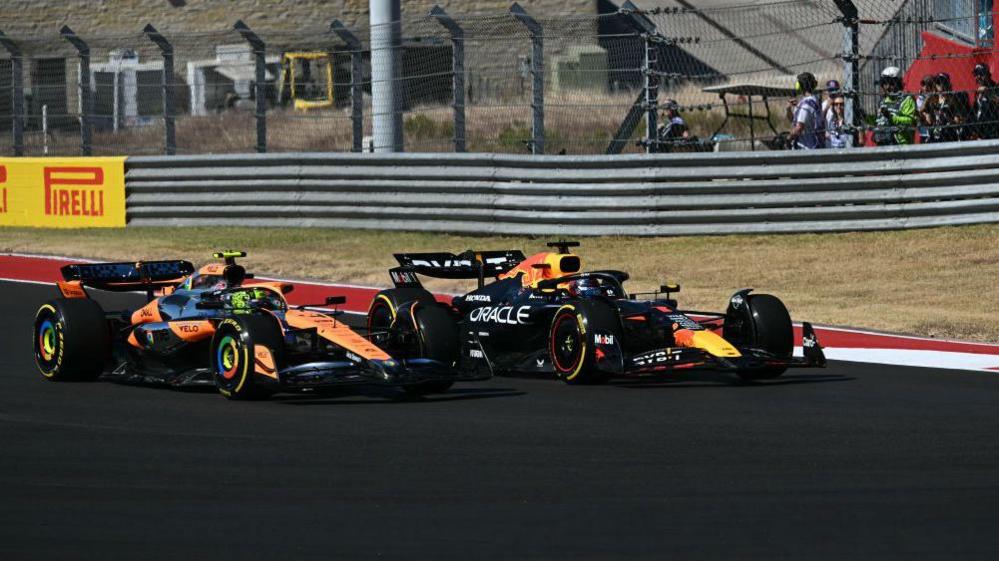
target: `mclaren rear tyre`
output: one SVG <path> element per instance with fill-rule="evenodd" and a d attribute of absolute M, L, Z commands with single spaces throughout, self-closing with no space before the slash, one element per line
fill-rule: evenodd
<path fill-rule="evenodd" d="M 611 376 L 597 367 L 598 356 L 593 334 L 597 330 L 611 334 L 619 339 L 621 330 L 618 314 L 612 307 L 600 301 L 579 301 L 561 307 L 554 316 L 550 330 L 549 341 L 549 350 L 553 367 L 557 377 L 567 384 L 603 384 Z"/>
<path fill-rule="evenodd" d="M 215 384 L 222 396 L 235 400 L 245 400 L 266 399 L 279 388 L 278 377 L 284 346 L 283 333 L 277 321 L 268 314 L 253 314 L 224 319 L 218 325 L 211 344 L 210 358 Z"/>
<path fill-rule="evenodd" d="M 459 343 L 457 323 L 444 307 L 435 303 L 431 304 L 420 303 L 415 305 L 413 316 L 420 357 L 434 360 L 452 367 L 457 360 L 459 352 Z M 453 385 L 453 381 L 433 381 L 405 387 L 406 392 L 412 395 L 423 395 L 446 392 Z"/>
<path fill-rule="evenodd" d="M 747 296 L 737 318 L 726 318 L 723 333 L 724 337 L 738 346 L 746 346 L 766 351 L 780 358 L 791 358 L 793 351 L 793 329 L 790 315 L 781 300 L 769 294 L 756 294 Z M 737 374 L 744 380 L 763 380 L 777 378 L 786 371 L 787 367 L 773 367 L 765 369 L 740 371 Z"/>
<path fill-rule="evenodd" d="M 111 348 L 111 337 L 109 325 L 102 309 L 98 303 L 89 299 L 55 299 L 41 306 L 35 315 L 33 345 L 36 363 L 43 377 L 53 381 L 94 381 L 101 375 L 110 356 Z"/>

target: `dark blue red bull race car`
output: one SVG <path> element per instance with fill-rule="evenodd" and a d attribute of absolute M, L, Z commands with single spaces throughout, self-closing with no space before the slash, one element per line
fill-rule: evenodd
<path fill-rule="evenodd" d="M 728 371 L 748 380 L 773 379 L 793 367 L 823 367 L 826 360 L 810 323 L 803 323 L 803 357 L 794 357 L 793 324 L 785 306 L 777 297 L 744 289 L 731 296 L 725 313 L 682 311 L 672 295 L 680 290 L 678 285 L 665 285 L 652 294 L 630 294 L 623 288 L 629 274 L 614 270 L 582 272 L 582 259 L 569 251 L 577 242 L 549 243 L 558 250 L 527 256 L 518 250 L 452 253 L 423 253 L 395 254 L 400 266 L 389 271 L 396 287 L 378 293 L 368 311 L 368 326 L 374 340 L 396 356 L 417 356 L 432 348 L 438 361 L 451 362 L 461 371 L 472 373 L 532 372 L 551 373 L 568 384 L 601 383 L 612 377 L 636 377 L 669 375 L 689 368 Z M 478 288 L 443 304 L 422 287 L 417 275 L 451 279 L 477 279 Z"/>

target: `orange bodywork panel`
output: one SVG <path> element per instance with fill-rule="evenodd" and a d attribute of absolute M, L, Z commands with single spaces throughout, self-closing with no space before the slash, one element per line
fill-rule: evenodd
<path fill-rule="evenodd" d="M 82 281 L 57 281 L 57 285 L 64 298 L 89 298 L 81 282 Z"/>
<path fill-rule="evenodd" d="M 254 345 L 254 364 L 255 372 L 270 377 L 274 379 L 278 379 L 277 371 L 272 353 L 266 346 L 258 345 Z"/>
<path fill-rule="evenodd" d="M 158 300 L 154 299 L 141 308 L 132 313 L 131 322 L 134 325 L 146 323 L 163 321 L 158 308 Z"/>
<path fill-rule="evenodd" d="M 705 351 L 715 357 L 736 358 L 742 356 L 740 352 L 732 345 L 722 337 L 712 331 L 704 330 L 697 331 L 688 329 L 678 329 L 674 331 L 674 338 L 678 346 L 693 348 L 697 348 Z"/>
<path fill-rule="evenodd" d="M 133 331 L 128 334 L 127 340 L 128 344 L 136 348 L 141 349 L 142 345 L 136 339 L 134 331 Z"/>
<path fill-rule="evenodd" d="M 290 293 L 294 290 L 294 285 L 286 282 L 268 281 L 264 281 L 260 282 L 256 282 L 248 283 L 243 286 L 263 287 L 268 288 L 282 295 Z"/>
<path fill-rule="evenodd" d="M 366 359 L 387 360 L 391 358 L 388 354 L 365 338 L 359 335 L 343 323 L 321 313 L 302 310 L 288 310 L 284 316 L 289 326 L 300 329 L 316 328 L 318 335 Z"/>
<path fill-rule="evenodd" d="M 199 269 L 198 273 L 204 275 L 220 275 L 224 274 L 225 264 L 213 263 L 204 266 L 200 269 Z"/>
<path fill-rule="evenodd" d="M 168 323 L 170 330 L 179 338 L 188 342 L 196 342 L 211 337 L 215 332 L 215 327 L 210 321 L 200 320 L 192 320 L 188 321 L 173 321 Z"/>
<path fill-rule="evenodd" d="M 570 257 L 578 260 L 579 256 L 572 254 L 562 254 L 551 252 L 542 252 L 528 257 L 509 271 L 498 276 L 499 279 L 511 278 L 523 273 L 522 284 L 526 287 L 536 287 L 537 283 L 543 280 L 561 277 L 581 270 L 581 261 L 576 261 L 580 265 L 571 271 L 562 271 L 562 258 Z"/>

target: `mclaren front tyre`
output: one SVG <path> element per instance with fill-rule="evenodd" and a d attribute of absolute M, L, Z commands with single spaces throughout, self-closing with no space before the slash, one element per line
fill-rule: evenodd
<path fill-rule="evenodd" d="M 283 332 L 277 321 L 268 314 L 248 314 L 222 320 L 217 327 L 210 348 L 210 360 L 215 384 L 221 395 L 234 400 L 266 399 L 279 388 L 278 377 L 284 346 Z"/>

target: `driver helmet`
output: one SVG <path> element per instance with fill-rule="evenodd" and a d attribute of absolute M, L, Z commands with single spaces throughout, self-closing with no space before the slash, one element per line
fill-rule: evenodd
<path fill-rule="evenodd" d="M 568 282 L 567 287 L 569 294 L 575 297 L 589 297 L 599 295 L 601 294 L 600 284 L 596 279 L 585 277 L 583 278 L 575 279 Z"/>
<path fill-rule="evenodd" d="M 228 284 L 223 276 L 217 275 L 199 274 L 191 277 L 187 283 L 187 288 L 193 290 L 217 291 L 228 288 Z"/>
<path fill-rule="evenodd" d="M 279 299 L 274 295 L 272 291 L 262 288 L 254 288 L 243 288 L 229 294 L 229 301 L 233 309 L 240 310 L 246 310 L 254 307 L 273 310 L 280 309 Z"/>

